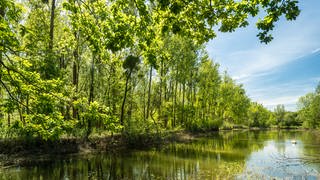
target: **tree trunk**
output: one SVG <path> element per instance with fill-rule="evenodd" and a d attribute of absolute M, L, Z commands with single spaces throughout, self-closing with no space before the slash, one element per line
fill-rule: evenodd
<path fill-rule="evenodd" d="M 79 93 L 78 92 L 79 73 L 78 66 L 79 68 L 79 38 L 79 34 L 75 33 L 75 36 L 77 40 L 76 44 L 77 44 L 73 54 L 74 55 L 73 68 L 73 78 L 72 76 L 73 81 L 72 81 L 73 83 L 74 88 L 75 86 L 75 94 Z M 78 110 L 73 106 L 72 105 L 73 114 L 73 118 L 77 118 L 78 114 Z M 76 101 L 77 99 L 77 97 L 74 97 L 73 101 Z"/>
<path fill-rule="evenodd" d="M 10 113 L 7 113 L 7 119 L 8 127 L 10 127 L 11 120 Z"/>
<path fill-rule="evenodd" d="M 184 122 L 184 111 L 185 97 L 185 83 L 183 83 L 183 87 L 182 92 L 183 90 L 182 94 L 183 98 L 182 96 L 182 116 L 181 121 Z"/>
<path fill-rule="evenodd" d="M 143 116 L 145 122 L 146 120 L 146 104 L 145 100 L 146 88 L 146 83 L 147 82 L 143 81 L 144 84 L 143 89 Z"/>
<path fill-rule="evenodd" d="M 24 121 L 22 110 L 20 104 L 18 104 L 18 109 L 19 117 L 21 122 L 25 122 Z"/>
<path fill-rule="evenodd" d="M 29 95 L 27 93 L 26 102 L 26 113 L 29 114 L 30 113 L 29 106 Z"/>
<path fill-rule="evenodd" d="M 73 84 L 75 88 L 75 94 L 77 94 L 78 88 L 78 77 L 77 70 L 77 66 L 76 62 L 73 62 Z M 73 113 L 73 118 L 76 118 L 78 113 L 76 108 L 74 106 L 72 107 Z M 75 97 L 74 96 L 73 101 L 76 101 L 77 99 L 77 97 Z"/>
<path fill-rule="evenodd" d="M 0 20 L 1 22 L 4 16 L 4 7 L 2 6 L 0 6 Z M 3 52 L 1 47 L 0 52 L 0 69 L 2 69 L 3 57 L 2 58 L 3 54 L 2 56 Z M 6 115 L 4 114 L 3 114 L 0 110 L 0 119 L 4 117 Z M 1 97 L 0 97 L 2 100 L 2 96 L 3 96 L 0 88 L 0 93 Z M 3 44 L 3 40 L 1 38 L 0 42 L 1 40 L 1 44 Z M 2 79 L 1 75 L 2 75 L 0 72 L 0 80 L 2 80 Z"/>
<path fill-rule="evenodd" d="M 130 85 L 131 83 L 130 87 L 132 87 L 127 91 L 131 91 L 130 90 L 132 91 L 129 93 L 130 105 L 128 112 L 128 125 L 130 128 L 131 117 L 132 119 L 133 105 L 133 99 L 132 101 L 134 94 L 133 96 L 134 91 L 132 90 L 131 90 L 134 86 L 133 82 L 131 80 Z"/>
<path fill-rule="evenodd" d="M 130 71 L 126 78 L 126 82 L 125 87 L 124 95 L 121 108 L 120 124 L 123 125 L 124 125 L 124 111 L 126 99 L 127 96 L 128 86 L 129 79 L 131 75 L 131 71 Z"/>
<path fill-rule="evenodd" d="M 0 110 L 0 119 L 3 119 L 4 118 L 4 114 L 3 111 Z M 1 88 L 0 89 L 0 99 L 3 99 L 3 94 Z M 0 77 L 1 79 L 1 75 L 0 73 Z M 1 68 L 1 64 L 0 66 Z M 0 53 L 0 55 L 1 55 L 1 54 Z M 1 87 L 1 86 L 0 85 L 0 87 Z"/>
<path fill-rule="evenodd" d="M 150 107 L 151 96 L 151 92 L 152 78 L 152 69 L 153 69 L 151 65 L 150 67 L 149 78 L 148 93 L 147 109 L 146 115 L 146 119 L 148 120 Z"/>
<path fill-rule="evenodd" d="M 2 20 L 3 19 L 5 14 L 4 9 L 4 7 L 2 6 L 0 6 L 0 20 Z"/>
<path fill-rule="evenodd" d="M 95 56 L 93 56 L 91 64 L 91 73 L 90 71 L 91 76 L 89 95 L 89 105 L 92 101 L 93 103 L 94 97 L 94 66 Z"/>
<path fill-rule="evenodd" d="M 159 117 L 160 121 L 162 117 L 161 109 L 162 103 L 162 92 L 163 86 L 162 88 L 163 84 L 163 62 L 161 62 L 160 77 L 160 88 L 159 86 L 160 90 L 159 97 L 159 103 L 158 112 L 160 119 Z"/>
<path fill-rule="evenodd" d="M 168 92 L 167 87 L 167 83 L 168 82 L 164 81 L 164 101 L 167 102 L 168 100 L 168 99 L 167 96 L 168 98 L 167 94 Z"/>
<path fill-rule="evenodd" d="M 55 4 L 56 0 L 52 0 L 51 9 L 50 24 L 50 29 L 49 36 L 50 34 L 49 48 L 51 54 L 53 47 L 54 31 L 54 24 L 55 8 Z"/>
<path fill-rule="evenodd" d="M 177 89 L 178 83 L 176 79 L 175 84 L 174 96 L 173 109 L 173 127 L 175 127 L 176 123 L 176 113 L 177 99 L 177 93 L 178 87 Z"/>

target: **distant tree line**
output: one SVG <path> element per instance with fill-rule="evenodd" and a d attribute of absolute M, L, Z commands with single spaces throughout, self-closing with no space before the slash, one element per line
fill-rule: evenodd
<path fill-rule="evenodd" d="M 316 88 L 314 92 L 307 93 L 307 94 L 299 98 L 297 105 L 297 110 L 294 112 L 290 111 L 286 111 L 284 105 L 277 105 L 273 111 L 274 112 L 269 112 L 269 119 L 267 115 L 266 115 L 268 111 L 258 110 L 254 110 L 253 105 L 248 113 L 257 112 L 253 113 L 254 117 L 249 115 L 253 126 L 267 127 L 290 128 L 303 128 L 318 129 L 320 126 L 320 83 Z M 261 106 L 260 104 L 260 108 L 264 108 Z M 265 114 L 265 116 L 262 115 Z"/>

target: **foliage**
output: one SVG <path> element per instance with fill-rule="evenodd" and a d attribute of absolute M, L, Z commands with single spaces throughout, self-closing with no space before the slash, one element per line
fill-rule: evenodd
<path fill-rule="evenodd" d="M 85 136 L 88 137 L 92 132 L 94 128 L 113 132 L 117 132 L 122 129 L 122 126 L 118 124 L 118 119 L 112 116 L 109 109 L 103 105 L 101 105 L 97 102 L 95 101 L 91 103 L 88 106 L 87 101 L 87 99 L 79 99 L 78 101 L 74 102 L 74 104 L 80 111 L 79 115 L 81 120 L 82 120 L 79 124 L 80 128 L 84 128 L 86 133 Z"/>
<path fill-rule="evenodd" d="M 298 102 L 298 106 L 299 108 L 297 117 L 301 123 L 302 122 L 303 122 L 303 126 L 307 128 L 319 128 L 320 126 L 320 120 L 319 122 L 320 116 L 320 108 L 319 110 L 320 104 L 320 85 L 318 85 L 315 91 L 316 92 L 309 93 L 304 96 L 300 97 L 300 98 Z"/>
<path fill-rule="evenodd" d="M 284 119 L 286 111 L 284 105 L 279 105 L 281 104 L 277 105 L 275 109 L 274 108 L 274 113 L 276 120 L 276 124 L 279 126 L 283 124 L 284 123 Z"/>
<path fill-rule="evenodd" d="M 194 130 L 216 130 L 224 124 L 249 124 L 255 126 L 266 126 L 267 111 L 258 105 L 252 105 L 243 88 L 227 75 L 219 73 L 219 66 L 210 59 L 204 47 L 205 43 L 216 36 L 216 30 L 223 32 L 231 32 L 248 25 L 248 18 L 258 16 L 259 10 L 264 17 L 257 22 L 258 36 L 261 42 L 269 43 L 272 38 L 270 34 L 279 18 L 283 16 L 288 20 L 294 20 L 299 14 L 296 0 L 219 1 L 217 0 L 191 1 L 186 2 L 157 0 L 147 1 L 140 0 L 136 1 L 116 0 L 106 2 L 102 0 L 67 0 L 62 2 L 35 0 L 28 1 L 0 0 L 0 120 L 3 128 L 19 136 L 36 137 L 46 140 L 57 139 L 64 135 L 72 133 L 86 137 L 95 132 L 107 131 L 111 133 L 124 132 L 158 132 L 169 129 L 184 128 Z M 302 116 L 303 112 L 311 112 L 309 105 L 299 113 L 298 118 L 314 119 L 317 115 L 312 111 L 312 117 Z M 289 125 L 296 115 L 288 115 Z M 311 103 L 313 108 L 317 103 Z"/>
<path fill-rule="evenodd" d="M 260 104 L 256 103 L 251 103 L 248 114 L 249 122 L 249 126 L 254 127 L 262 127 L 264 128 L 269 126 L 270 125 L 268 121 L 269 121 L 271 114 L 271 112 L 269 111 Z"/>
<path fill-rule="evenodd" d="M 221 98 L 218 105 L 222 107 L 221 108 L 220 112 L 223 119 L 229 122 L 237 124 L 245 122 L 247 118 L 247 114 L 249 106 L 250 101 L 248 97 L 245 94 L 245 93 L 244 89 L 240 86 L 235 84 L 231 78 L 226 75 L 225 74 L 220 90 Z"/>

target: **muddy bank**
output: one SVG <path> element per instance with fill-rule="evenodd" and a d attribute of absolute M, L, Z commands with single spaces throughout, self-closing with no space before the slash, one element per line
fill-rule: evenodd
<path fill-rule="evenodd" d="M 98 137 L 86 139 L 76 138 L 64 138 L 54 141 L 46 141 L 38 139 L 25 140 L 21 139 L 4 139 L 0 140 L 0 167 L 5 167 L 17 165 L 27 165 L 35 162 L 40 163 L 46 161 L 50 161 L 50 159 L 57 157 L 62 157 L 66 155 L 74 155 L 107 152 L 116 153 L 124 151 L 139 149 L 145 149 L 155 147 L 159 147 L 172 142 L 189 142 L 197 136 L 203 136 L 204 134 L 186 132 L 184 131 L 176 131 L 172 132 L 168 132 L 159 134 L 134 134 L 136 135 L 128 134 L 117 135 L 102 137 Z"/>

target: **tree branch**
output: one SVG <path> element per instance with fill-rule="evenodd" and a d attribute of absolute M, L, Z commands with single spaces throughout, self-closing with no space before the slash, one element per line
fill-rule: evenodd
<path fill-rule="evenodd" d="M 5 89 L 10 97 L 14 100 L 19 104 L 29 109 L 29 107 L 23 103 L 13 96 L 11 92 L 10 91 L 10 90 L 2 80 L 1 78 L 0 81 L 1 84 Z M 31 113 L 35 113 L 33 111 L 29 110 Z"/>

